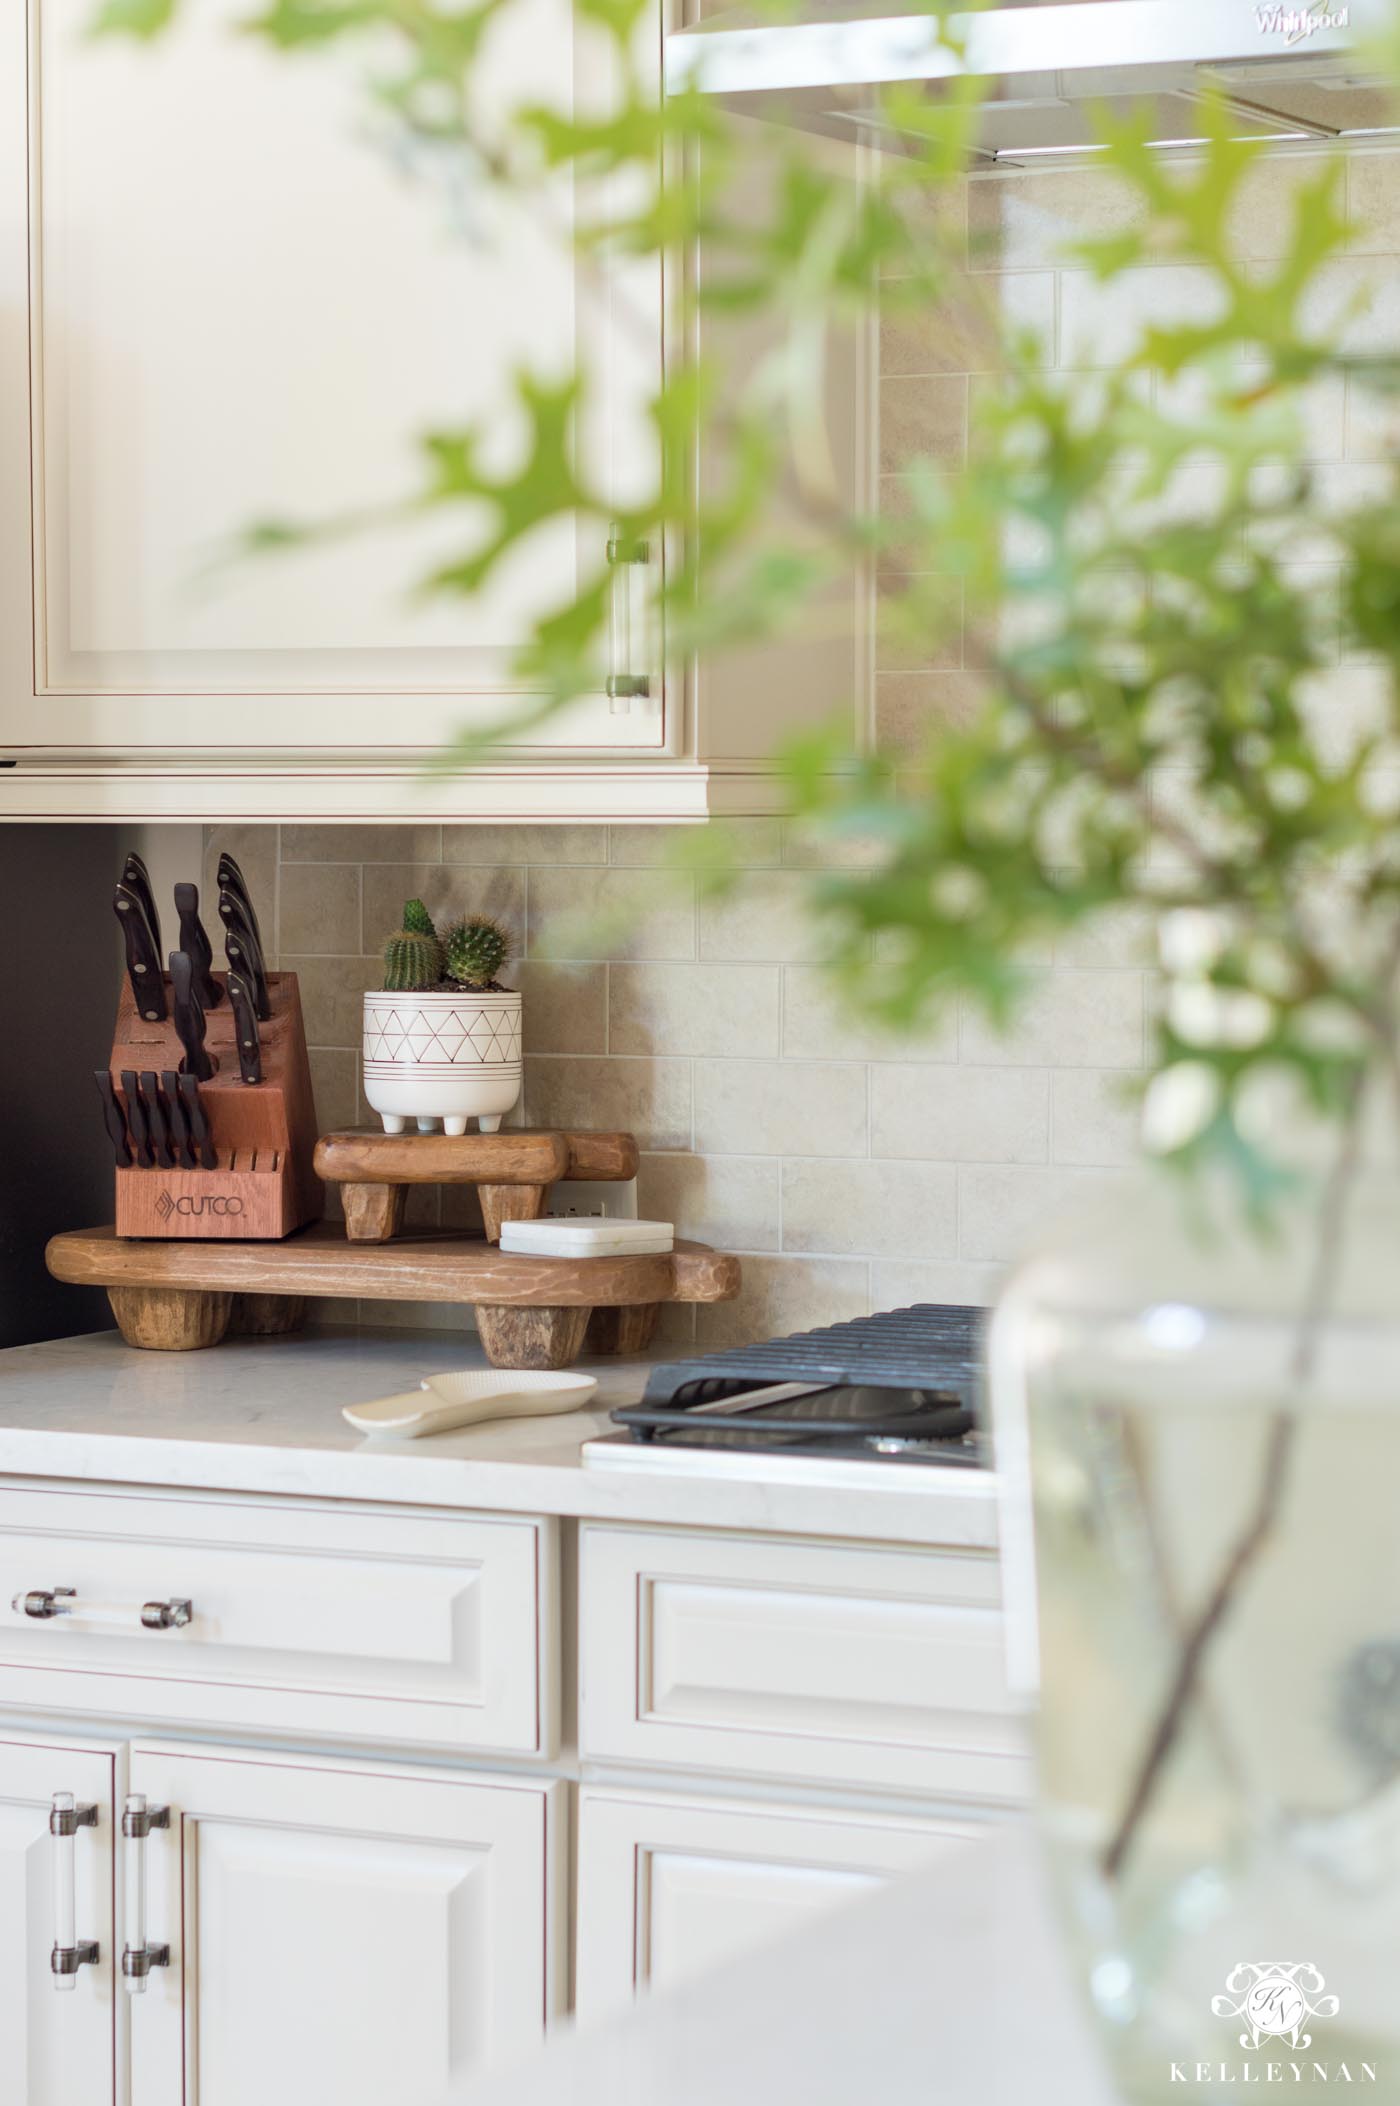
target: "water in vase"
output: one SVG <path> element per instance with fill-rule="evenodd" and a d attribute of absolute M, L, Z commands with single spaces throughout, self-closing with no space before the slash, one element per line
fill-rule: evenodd
<path fill-rule="evenodd" d="M 1368 1372 L 1348 1395 L 1333 1371 L 1303 1411 L 1285 1386 L 1240 1384 L 1237 1338 L 1229 1388 L 1212 1391 L 1209 1353 L 1187 1367 L 1112 1372 L 1109 1356 L 1062 1341 L 1031 1386 L 1029 1407 L 1039 1596 L 1041 1706 L 1038 1739 L 1042 1822 L 1081 1964 L 1125 2099 L 1142 2106 L 1173 2100 L 1238 2100 L 1245 2084 L 1305 2098 L 1355 2095 L 1400 2102 L 1400 1412 L 1372 1397 L 1377 1358 L 1354 1336 L 1345 1358 Z M 1183 1648 L 1195 1647 L 1196 1669 L 1183 1674 Z"/>

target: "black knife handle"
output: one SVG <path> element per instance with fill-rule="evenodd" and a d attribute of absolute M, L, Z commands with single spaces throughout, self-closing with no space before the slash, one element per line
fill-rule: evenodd
<path fill-rule="evenodd" d="M 192 959 L 200 1001 L 206 1012 L 217 1005 L 223 998 L 223 989 L 212 973 L 212 947 L 199 915 L 199 895 L 197 887 L 191 883 L 179 883 L 173 888 L 180 929 L 180 946 Z"/>
<path fill-rule="evenodd" d="M 191 1150 L 201 1167 L 211 1170 L 217 1167 L 217 1154 L 212 1142 L 199 1093 L 198 1078 L 186 1071 L 178 1075 L 179 1090 L 191 1136 Z"/>
<path fill-rule="evenodd" d="M 120 1076 L 128 1123 L 137 1167 L 145 1168 L 154 1167 L 154 1157 L 136 1072 L 123 1070 Z"/>
<path fill-rule="evenodd" d="M 132 1160 L 125 1118 L 116 1099 L 112 1076 L 109 1070 L 94 1071 L 94 1078 L 102 1104 L 105 1127 L 113 1146 L 117 1168 L 129 1168 Z"/>
<path fill-rule="evenodd" d="M 225 927 L 225 950 L 229 966 L 246 980 L 252 992 L 256 1013 L 260 1020 L 268 1021 L 271 1016 L 268 982 L 260 943 L 248 924 L 241 905 L 236 896 L 225 890 L 220 893 L 219 912 Z"/>
<path fill-rule="evenodd" d="M 197 1166 L 198 1160 L 190 1134 L 180 1091 L 177 1071 L 169 1070 L 161 1073 L 169 1134 L 176 1167 Z"/>
<path fill-rule="evenodd" d="M 242 905 L 248 925 L 260 948 L 262 943 L 260 924 L 252 903 L 250 892 L 240 867 L 232 855 L 225 851 L 220 854 L 216 876 L 220 890 L 228 890 L 238 898 Z"/>
<path fill-rule="evenodd" d="M 181 1068 L 201 1080 L 208 1080 L 214 1072 L 213 1063 L 204 1045 L 205 1031 L 204 1013 L 196 992 L 194 964 L 186 951 L 171 952 L 169 961 L 172 985 L 174 1027 L 186 1054 Z"/>
<path fill-rule="evenodd" d="M 157 958 L 161 956 L 161 926 L 147 867 L 139 854 L 133 851 L 127 854 L 124 861 L 122 880 L 139 898 L 150 929 L 152 942 Z"/>
<path fill-rule="evenodd" d="M 257 1016 L 251 985 L 236 968 L 231 967 L 227 975 L 227 984 L 242 1081 L 250 1085 L 260 1084 L 263 1079 Z"/>
<path fill-rule="evenodd" d="M 142 1071 L 138 1078 L 141 1097 L 156 1163 L 161 1167 L 173 1168 L 177 1166 L 172 1148 L 160 1092 L 158 1074 L 154 1071 Z"/>
<path fill-rule="evenodd" d="M 153 947 L 143 905 L 138 894 L 123 881 L 117 886 L 114 898 L 114 910 L 123 932 L 128 975 L 138 1016 L 145 1022 L 164 1022 L 167 1017 L 165 990 L 159 955 Z"/>

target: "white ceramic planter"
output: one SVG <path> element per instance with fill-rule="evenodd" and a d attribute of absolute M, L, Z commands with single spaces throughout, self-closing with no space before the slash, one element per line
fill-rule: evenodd
<path fill-rule="evenodd" d="M 465 990 L 420 992 L 367 991 L 364 996 L 363 1025 L 364 1090 L 368 1103 L 381 1117 L 386 1132 L 399 1133 L 413 1120 L 421 1132 L 434 1131 L 440 1120 L 448 1135 L 463 1135 L 470 1117 L 476 1117 L 482 1132 L 493 1132 L 516 1102 L 522 1085 L 521 994 L 514 990 L 476 993 Z"/>

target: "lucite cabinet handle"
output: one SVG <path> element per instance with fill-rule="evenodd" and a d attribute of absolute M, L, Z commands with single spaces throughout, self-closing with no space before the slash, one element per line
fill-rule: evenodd
<path fill-rule="evenodd" d="M 76 1986 L 78 1971 L 84 1964 L 96 1964 L 100 1955 L 97 1941 L 79 1941 L 76 1934 L 76 1838 L 79 1827 L 95 1827 L 99 1821 L 97 1805 L 77 1802 L 71 1792 L 53 1793 L 49 1818 L 53 1872 L 54 1940 L 49 1960 L 55 1990 L 72 1991 Z"/>
<path fill-rule="evenodd" d="M 127 1990 L 131 1995 L 144 1994 L 151 1967 L 168 1967 L 171 1952 L 168 1943 L 148 1943 L 146 1917 L 147 1891 L 147 1839 L 152 1829 L 168 1829 L 171 1823 L 169 1806 L 149 1807 L 145 1794 L 133 1793 L 126 1797 L 121 1829 L 125 1842 L 125 1944 L 122 1957 L 122 1972 Z"/>
<path fill-rule="evenodd" d="M 649 544 L 644 540 L 624 541 L 620 526 L 614 522 L 607 545 L 607 560 L 613 571 L 609 607 L 609 671 L 605 689 L 615 713 L 625 713 L 633 698 L 646 698 L 650 692 L 649 676 L 632 671 L 637 636 L 643 625 L 634 618 L 633 593 L 638 570 L 649 563 Z"/>
<path fill-rule="evenodd" d="M 190 1598 L 175 1598 L 137 1603 L 103 1603 L 79 1600 L 75 1589 L 67 1587 L 23 1591 L 12 1598 L 11 1606 L 14 1611 L 34 1620 L 51 1620 L 58 1617 L 80 1615 L 85 1621 L 126 1626 L 134 1619 L 141 1627 L 152 1630 L 181 1628 L 189 1624 L 194 1613 Z"/>

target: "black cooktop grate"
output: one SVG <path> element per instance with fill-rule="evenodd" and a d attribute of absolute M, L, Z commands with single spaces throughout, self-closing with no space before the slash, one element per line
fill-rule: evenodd
<path fill-rule="evenodd" d="M 987 1312 L 977 1307 L 925 1304 L 862 1318 L 758 1344 L 735 1347 L 698 1358 L 658 1365 L 649 1378 L 643 1400 L 646 1405 L 688 1405 L 716 1401 L 765 1381 L 812 1380 L 898 1388 L 938 1388 L 974 1410 L 980 1385 L 981 1350 Z"/>
<path fill-rule="evenodd" d="M 654 1368 L 641 1404 L 615 1410 L 611 1417 L 637 1440 L 699 1440 L 706 1444 L 757 1445 L 870 1449 L 871 1445 L 928 1450 L 937 1443 L 974 1439 L 985 1312 L 977 1307 L 921 1305 Z M 770 1384 L 839 1384 L 829 1399 L 816 1392 L 746 1418 L 744 1400 Z M 734 1399 L 734 1413 L 723 1410 Z"/>

